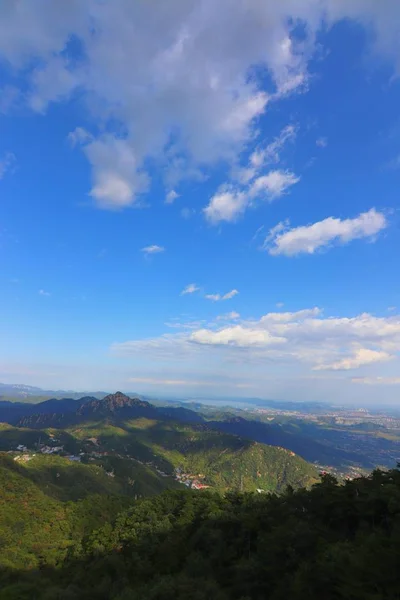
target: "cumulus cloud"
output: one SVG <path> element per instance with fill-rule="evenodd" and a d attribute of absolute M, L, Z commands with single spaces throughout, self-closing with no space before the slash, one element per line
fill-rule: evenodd
<path fill-rule="evenodd" d="M 209 203 L 204 209 L 204 213 L 208 221 L 214 224 L 216 224 L 222 221 L 233 222 L 237 220 L 239 216 L 241 216 L 249 205 L 249 196 L 244 192 L 242 192 L 232 186 L 224 185 L 226 186 L 221 187 L 217 193 L 211 197 Z"/>
<path fill-rule="evenodd" d="M 217 301 L 223 301 L 231 299 L 239 293 L 238 290 L 234 289 L 222 295 L 218 293 L 216 294 L 209 294 L 205 295 L 205 298 L 216 302 Z"/>
<path fill-rule="evenodd" d="M 90 194 L 101 208 L 123 208 L 130 205 L 137 200 L 139 194 L 147 190 L 149 181 L 147 175 L 139 169 L 137 158 L 130 144 L 125 140 L 110 136 L 104 136 L 103 138 L 95 140 L 86 145 L 84 149 L 88 159 L 92 166 L 93 185 Z"/>
<path fill-rule="evenodd" d="M 343 219 L 330 217 L 310 225 L 297 227 L 291 229 L 288 223 L 280 223 L 270 230 L 269 236 L 266 238 L 264 246 L 271 255 L 281 255 L 292 256 L 303 253 L 314 254 L 317 250 L 336 244 L 346 244 L 355 239 L 364 239 L 374 240 L 378 233 L 387 227 L 388 223 L 384 214 L 373 208 L 352 219 Z"/>
<path fill-rule="evenodd" d="M 394 357 L 388 353 L 383 351 L 377 351 L 366 348 L 360 348 L 355 352 L 353 356 L 349 356 L 347 357 L 327 365 L 322 364 L 315 367 L 314 370 L 331 370 L 335 371 L 340 370 L 349 370 L 358 368 L 362 366 L 385 361 L 390 360 Z"/>
<path fill-rule="evenodd" d="M 201 289 L 194 283 L 190 283 L 192 284 L 189 284 L 182 290 L 181 295 L 192 294 Z"/>
<path fill-rule="evenodd" d="M 149 2 L 124 0 L 56 3 L 52 0 L 20 0 L 0 4 L 0 58 L 11 66 L 16 76 L 9 86 L 19 98 L 21 90 L 33 110 L 45 112 L 50 103 L 63 102 L 76 95 L 86 104 L 99 133 L 83 147 L 93 172 L 92 198 L 103 208 L 124 207 L 134 203 L 148 188 L 147 165 L 155 162 L 163 167 L 167 177 L 173 171 L 176 180 L 224 162 L 236 162 L 246 145 L 257 138 L 257 121 L 268 109 L 269 105 L 290 93 L 306 89 L 308 81 L 308 63 L 315 52 L 319 30 L 347 18 L 363 24 L 370 35 L 374 50 L 400 67 L 399 3 L 356 0 L 311 0 L 295 2 L 291 0 L 250 0 L 246 2 L 178 0 Z M 273 162 L 280 151 L 279 144 L 265 152 L 267 159 Z M 263 87 L 267 78 L 268 94 Z"/>
<path fill-rule="evenodd" d="M 157 245 L 150 245 L 141 249 L 141 253 L 142 251 L 146 256 L 156 254 L 161 253 L 165 251 L 165 248 L 161 246 Z"/>
<path fill-rule="evenodd" d="M 365 313 L 352 317 L 325 316 L 320 308 L 314 307 L 291 312 L 270 312 L 257 319 L 235 319 L 235 323 L 229 322 L 221 325 L 221 318 L 210 324 L 198 324 L 183 332 L 149 339 L 135 340 L 113 344 L 113 352 L 127 356 L 148 357 L 169 361 L 181 360 L 191 362 L 195 365 L 212 360 L 213 364 L 219 362 L 231 365 L 246 365 L 246 369 L 260 369 L 263 373 L 271 369 L 274 374 L 281 366 L 286 374 L 302 370 L 310 375 L 318 371 L 323 377 L 325 371 L 340 375 L 340 371 L 364 370 L 374 368 L 392 360 L 394 365 L 398 364 L 400 348 L 400 315 L 380 317 Z M 369 376 L 367 372 L 361 376 Z"/>
<path fill-rule="evenodd" d="M 236 326 L 224 328 L 217 331 L 202 329 L 192 333 L 190 340 L 198 344 L 213 345 L 228 345 L 247 348 L 255 346 L 259 346 L 264 348 L 270 345 L 280 344 L 287 342 L 284 338 L 272 336 L 267 330 L 247 328 L 237 324 Z"/>

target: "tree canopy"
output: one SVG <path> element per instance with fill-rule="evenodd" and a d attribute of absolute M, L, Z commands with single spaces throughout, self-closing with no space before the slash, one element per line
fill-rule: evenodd
<path fill-rule="evenodd" d="M 160 495 L 131 502 L 130 506 L 117 512 L 110 499 L 99 497 L 92 505 L 89 499 L 78 502 L 79 509 L 57 514 L 49 503 L 37 508 L 39 514 L 28 518 L 43 518 L 42 512 L 55 517 L 51 524 L 42 523 L 49 541 L 62 539 L 61 527 L 66 527 L 65 543 L 48 555 L 41 553 L 40 547 L 32 549 L 40 557 L 34 566 L 28 561 L 23 565 L 13 566 L 12 561 L 2 563 L 0 599 L 5 600 L 107 600 L 260 600 L 313 599 L 374 600 L 398 600 L 400 587 L 400 469 L 385 472 L 377 470 L 370 475 L 340 484 L 328 474 L 309 490 L 288 488 L 283 495 L 230 492 L 224 495 L 203 491 L 167 491 Z M 15 546 L 25 543 L 20 531 L 13 531 Z M 91 526 L 81 527 L 93 508 Z M 16 491 L 15 510 L 19 509 Z"/>

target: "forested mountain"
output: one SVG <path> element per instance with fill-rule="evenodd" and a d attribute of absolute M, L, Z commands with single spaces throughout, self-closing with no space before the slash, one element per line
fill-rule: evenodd
<path fill-rule="evenodd" d="M 84 396 L 78 399 L 72 398 L 53 398 L 34 404 L 28 404 L 20 402 L 0 401 L 0 422 L 6 422 L 11 424 L 32 427 L 62 427 L 79 422 L 83 419 L 90 416 L 103 417 L 112 416 L 121 418 L 140 417 L 171 419 L 187 422 L 200 422 L 204 421 L 203 417 L 196 412 L 183 407 L 167 406 L 155 406 L 137 397 L 132 398 L 120 392 L 110 394 L 101 399 L 94 396 Z"/>
<path fill-rule="evenodd" d="M 397 600 L 400 587 L 398 560 L 400 548 L 400 471 L 395 469 L 386 473 L 377 471 L 368 477 L 356 479 L 340 486 L 331 476 L 326 476 L 310 490 L 288 490 L 283 496 L 233 493 L 222 495 L 206 492 L 168 492 L 150 499 L 139 500 L 117 514 L 110 498 L 101 503 L 101 497 L 89 507 L 85 501 L 64 507 L 33 490 L 31 482 L 26 484 L 23 491 L 29 515 L 28 528 L 18 489 L 19 480 L 9 479 L 15 501 L 9 504 L 7 516 L 14 524 L 11 532 L 2 530 L 2 540 L 11 540 L 0 570 L 1 600 L 287 600 Z M 36 537 L 36 543 L 32 543 L 28 553 L 25 544 Z"/>
<path fill-rule="evenodd" d="M 287 449 L 260 444 L 235 435 L 217 431 L 206 423 L 202 417 L 193 411 L 179 407 L 156 407 L 145 401 L 118 392 L 99 399 L 87 397 L 78 401 L 72 400 L 51 401 L 51 406 L 58 401 L 70 408 L 72 402 L 76 410 L 66 412 L 33 414 L 19 419 L 19 428 L 3 427 L 0 437 L 0 450 L 14 450 L 17 443 L 23 444 L 33 451 L 40 442 L 55 436 L 62 441 L 63 452 L 81 453 L 83 461 L 92 460 L 100 455 L 103 462 L 113 457 L 134 461 L 139 464 L 146 463 L 164 474 L 183 480 L 188 484 L 195 482 L 198 487 L 208 487 L 218 491 L 233 489 L 245 491 L 283 491 L 288 484 L 297 487 L 310 485 L 317 480 L 317 470 Z"/>
<path fill-rule="evenodd" d="M 298 454 L 308 461 L 334 465 L 353 464 L 358 462 L 360 457 L 352 448 L 345 450 L 333 449 L 321 440 L 318 434 L 318 427 L 306 424 L 280 423 L 267 423 L 235 416 L 230 418 L 223 418 L 217 421 L 209 421 L 208 425 L 213 429 L 240 436 L 265 444 L 284 447 Z M 365 466 L 371 469 L 376 465 L 366 462 Z"/>
<path fill-rule="evenodd" d="M 0 426 L 0 533 L 0 600 L 257 600 L 316 599 L 339 600 L 397 600 L 400 581 L 396 561 L 400 546 L 400 471 L 380 472 L 339 485 L 331 475 L 324 476 L 319 484 L 316 469 L 289 449 L 251 441 L 235 432 L 266 436 L 275 430 L 234 416 L 224 421 L 208 421 L 185 407 L 163 408 L 117 393 L 105 397 L 60 401 L 63 412 L 29 415 L 20 421 L 20 428 L 5 423 Z M 283 430 L 290 440 L 290 428 Z"/>

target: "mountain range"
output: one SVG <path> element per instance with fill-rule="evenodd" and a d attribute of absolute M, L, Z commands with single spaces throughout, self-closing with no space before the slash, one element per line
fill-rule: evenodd
<path fill-rule="evenodd" d="M 361 431 L 354 436 L 350 430 L 341 432 L 317 423 L 287 419 L 264 421 L 245 411 L 240 410 L 211 408 L 195 402 L 188 403 L 178 402 L 156 406 L 141 397 L 134 397 L 118 392 L 101 398 L 89 395 L 78 398 L 52 398 L 36 403 L 0 401 L 0 421 L 14 426 L 36 429 L 55 428 L 64 429 L 89 420 L 117 420 L 122 421 L 134 418 L 145 418 L 156 421 L 170 421 L 195 425 L 202 424 L 204 429 L 216 431 L 236 436 L 266 445 L 285 448 L 310 462 L 345 469 L 355 466 L 371 469 L 380 464 L 390 466 L 395 463 L 396 441 L 384 437 L 376 438 L 375 446 L 371 447 L 372 436 L 363 440 Z M 386 456 L 379 454 L 379 447 L 385 452 Z M 365 449 L 370 450 L 370 454 L 366 453 Z"/>
<path fill-rule="evenodd" d="M 77 400 L 72 399 L 50 400 L 34 405 L 24 405 L 29 412 L 21 415 L 22 405 L 0 406 L 0 419 L 9 423 L 0 433 L 3 449 L 11 449 L 16 442 L 33 447 L 50 436 L 62 437 L 65 448 L 89 457 L 99 454 L 133 460 L 152 465 L 156 471 L 174 477 L 178 471 L 188 475 L 188 481 L 195 479 L 203 486 L 223 491 L 230 489 L 281 491 L 289 484 L 295 487 L 307 486 L 317 480 L 317 470 L 290 450 L 257 442 L 235 434 L 218 430 L 215 423 L 210 424 L 198 413 L 182 407 L 157 407 L 139 398 L 131 398 L 120 391 L 100 399 L 88 396 Z M 8 439 L 12 444 L 3 443 Z M 91 443 L 96 439 L 96 447 Z"/>

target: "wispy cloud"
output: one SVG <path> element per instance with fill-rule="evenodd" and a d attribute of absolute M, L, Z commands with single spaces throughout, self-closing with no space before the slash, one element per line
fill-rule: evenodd
<path fill-rule="evenodd" d="M 196 212 L 195 209 L 187 207 L 183 207 L 180 212 L 182 218 L 186 220 L 187 220 L 194 216 Z"/>
<path fill-rule="evenodd" d="M 141 249 L 141 253 L 142 252 L 147 256 L 156 254 L 161 253 L 165 251 L 165 248 L 161 246 L 157 245 L 150 245 Z"/>
<path fill-rule="evenodd" d="M 400 385 L 400 377 L 357 377 L 350 380 L 354 383 L 368 385 Z"/>
<path fill-rule="evenodd" d="M 180 197 L 180 195 L 174 190 L 170 190 L 166 195 L 165 199 L 165 203 L 168 204 L 172 204 L 176 199 Z"/>
<path fill-rule="evenodd" d="M 211 198 L 203 211 L 206 218 L 211 224 L 216 224 L 222 221 L 231 222 L 237 221 L 247 209 L 262 201 L 272 201 L 282 196 L 294 185 L 300 181 L 300 177 L 287 169 L 273 169 L 265 172 L 266 167 L 272 163 L 278 163 L 281 158 L 281 153 L 286 143 L 295 139 L 297 128 L 292 125 L 287 125 L 274 141 L 264 148 L 259 148 L 252 153 L 247 167 L 239 169 L 234 175 L 238 181 L 223 184 Z"/>
<path fill-rule="evenodd" d="M 290 124 L 283 128 L 278 136 L 269 144 L 264 148 L 259 148 L 252 153 L 250 157 L 250 164 L 257 169 L 258 169 L 266 164 L 277 163 L 281 160 L 281 154 L 287 142 L 294 142 L 296 138 L 298 128 L 296 125 Z"/>
<path fill-rule="evenodd" d="M 239 313 L 235 311 L 231 311 L 222 315 L 217 316 L 216 320 L 217 319 L 219 321 L 225 321 L 236 320 L 240 318 L 240 314 Z"/>
<path fill-rule="evenodd" d="M 42 289 L 41 288 L 38 292 L 39 295 L 44 296 L 49 296 L 51 295 L 50 292 L 48 292 Z"/>
<path fill-rule="evenodd" d="M 6 174 L 14 169 L 16 163 L 16 159 L 15 155 L 11 152 L 7 152 L 0 160 L 0 179 L 2 179 Z"/>
<path fill-rule="evenodd" d="M 388 222 L 384 214 L 373 208 L 352 219 L 342 219 L 331 217 L 310 225 L 297 227 L 291 229 L 288 222 L 280 223 L 269 231 L 269 235 L 265 241 L 264 247 L 273 256 L 279 255 L 294 256 L 298 254 L 313 254 L 318 250 L 336 244 L 346 244 L 355 239 L 365 239 L 374 240 L 378 233 L 388 226 Z"/>
<path fill-rule="evenodd" d="M 194 283 L 190 283 L 192 284 L 189 284 L 182 290 L 181 295 L 192 294 L 201 289 Z"/>
<path fill-rule="evenodd" d="M 222 295 L 218 293 L 216 294 L 209 294 L 205 295 L 205 298 L 214 301 L 223 301 L 231 299 L 239 293 L 238 290 L 234 289 Z"/>
<path fill-rule="evenodd" d="M 93 140 L 92 134 L 85 129 L 81 127 L 77 127 L 68 134 L 67 138 L 70 143 L 73 147 L 79 144 L 83 145 Z"/>
<path fill-rule="evenodd" d="M 327 147 L 328 143 L 328 141 L 326 137 L 318 137 L 316 141 L 316 145 L 321 148 L 323 148 Z"/>

